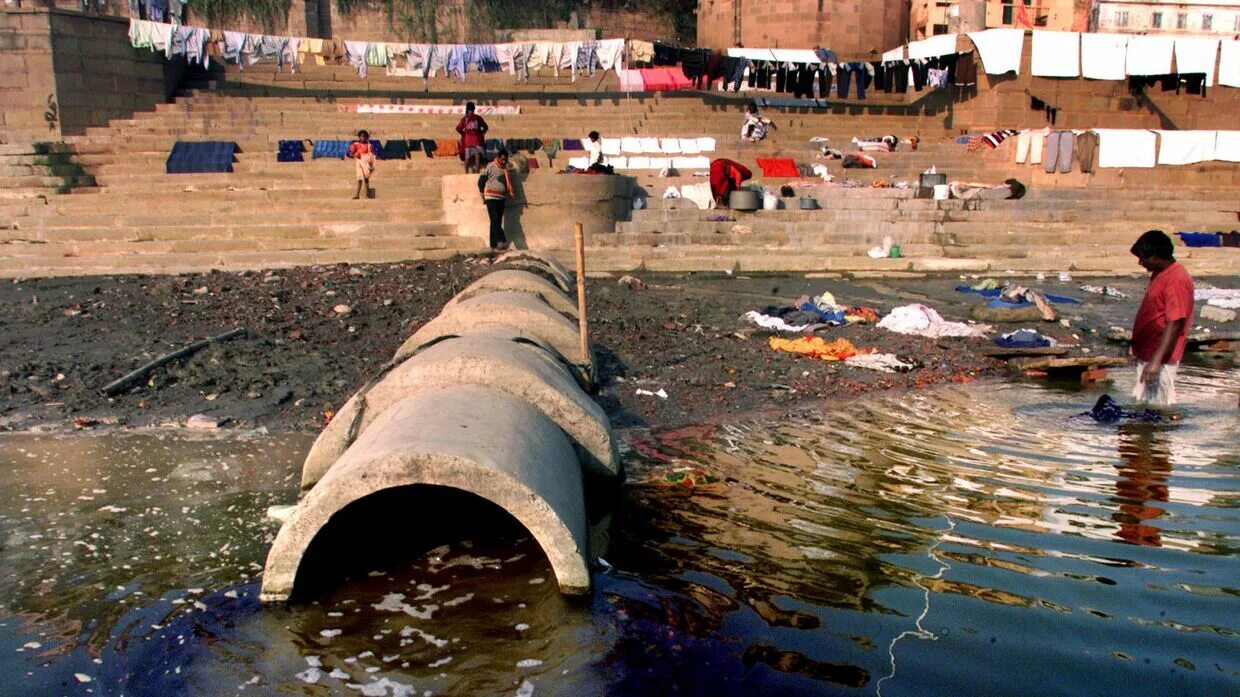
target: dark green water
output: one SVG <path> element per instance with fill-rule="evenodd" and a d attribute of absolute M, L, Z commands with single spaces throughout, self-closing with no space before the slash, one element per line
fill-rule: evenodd
<path fill-rule="evenodd" d="M 1233 363 L 1182 368 L 1180 422 L 1110 426 L 1069 419 L 1101 394 L 1022 383 L 971 385 L 851 403 L 797 416 L 626 437 L 630 482 L 611 521 L 605 558 L 612 568 L 596 576 L 596 592 L 583 602 L 564 601 L 538 548 L 528 539 L 462 541 L 424 555 L 407 568 L 378 570 L 307 605 L 264 609 L 256 603 L 258 575 L 275 528 L 263 518 L 267 506 L 291 501 L 308 437 L 204 439 L 147 435 L 0 437 L 0 694 L 614 695 L 798 695 L 1240 694 L 1240 371 Z M 690 467 L 719 481 L 700 488 L 660 486 L 667 474 Z M 1123 373 L 1110 393 L 1122 395 L 1132 381 Z"/>

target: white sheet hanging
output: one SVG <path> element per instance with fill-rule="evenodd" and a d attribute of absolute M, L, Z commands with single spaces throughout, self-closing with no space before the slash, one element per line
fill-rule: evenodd
<path fill-rule="evenodd" d="M 892 61 L 899 61 L 905 59 L 905 46 L 900 46 L 883 53 L 880 59 L 885 62 Z"/>
<path fill-rule="evenodd" d="M 746 58 L 752 60 L 773 61 L 775 59 L 770 49 L 762 49 L 739 47 L 729 48 L 727 52 L 729 57 Z"/>
<path fill-rule="evenodd" d="M 805 49 L 770 49 L 776 62 L 807 63 L 820 64 L 821 61 L 813 50 Z"/>
<path fill-rule="evenodd" d="M 1176 37 L 1174 51 L 1176 66 L 1176 72 L 1180 74 L 1193 73 L 1202 73 L 1206 75 L 1205 83 L 1207 87 L 1213 86 L 1219 40 L 1214 38 L 1198 37 Z"/>
<path fill-rule="evenodd" d="M 956 45 L 957 34 L 942 34 L 923 40 L 908 43 L 908 59 L 930 58 L 957 53 Z"/>
<path fill-rule="evenodd" d="M 1099 138 L 1099 148 L 1097 164 L 1099 168 L 1153 168 L 1156 163 L 1156 137 L 1152 131 L 1141 129 L 1094 129 Z"/>
<path fill-rule="evenodd" d="M 1000 74 L 1011 72 L 1019 75 L 1024 38 L 1024 29 L 989 29 L 981 32 L 972 32 L 967 35 L 978 50 L 985 72 L 989 74 Z"/>
<path fill-rule="evenodd" d="M 1083 33 L 1081 37 L 1081 75 L 1086 78 L 1100 80 L 1124 80 L 1127 76 L 1126 65 L 1128 36 L 1123 34 Z"/>
<path fill-rule="evenodd" d="M 1128 75 L 1165 75 L 1171 73 L 1172 57 L 1175 39 L 1169 36 L 1157 36 L 1135 35 L 1129 37 L 1126 60 L 1126 71 Z"/>
<path fill-rule="evenodd" d="M 1220 52 L 1218 70 L 1218 84 L 1240 88 L 1240 40 L 1223 39 L 1220 43 Z"/>
<path fill-rule="evenodd" d="M 1076 32 L 1033 30 L 1031 70 L 1032 75 L 1046 77 L 1078 77 L 1080 73 L 1080 34 Z"/>
<path fill-rule="evenodd" d="M 1183 165 L 1215 160 L 1216 132 L 1208 130 L 1191 130 L 1183 131 L 1157 130 L 1160 140 L 1157 165 Z"/>
<path fill-rule="evenodd" d="M 1218 161 L 1235 162 L 1240 162 L 1240 131 L 1236 130 L 1217 130 L 1214 159 Z"/>

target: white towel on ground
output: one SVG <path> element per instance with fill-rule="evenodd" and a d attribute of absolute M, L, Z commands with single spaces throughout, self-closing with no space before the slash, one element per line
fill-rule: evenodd
<path fill-rule="evenodd" d="M 699 209 L 707 210 L 713 207 L 714 203 L 713 195 L 708 182 L 697 184 L 688 184 L 680 186 L 680 192 L 683 198 L 690 200 L 697 205 Z"/>
<path fill-rule="evenodd" d="M 1024 29 L 990 29 L 980 32 L 972 32 L 967 35 L 977 48 L 982 61 L 984 71 L 989 74 L 1000 74 L 1008 72 L 1019 74 L 1024 38 Z"/>
<path fill-rule="evenodd" d="M 700 146 L 696 138 L 682 138 L 678 140 L 681 153 L 686 154 L 697 154 L 701 152 Z"/>
<path fill-rule="evenodd" d="M 1240 87 L 1240 40 L 1233 40 L 1225 39 L 1220 42 L 1220 52 L 1218 70 L 1218 84 L 1234 87 Z"/>
<path fill-rule="evenodd" d="M 1236 130 L 1222 130 L 1217 131 L 1214 155 L 1214 159 L 1219 161 L 1236 162 L 1240 162 L 1240 131 Z"/>
<path fill-rule="evenodd" d="M 1204 130 L 1157 130 L 1160 140 L 1157 165 L 1184 165 L 1215 160 L 1216 131 Z"/>
<path fill-rule="evenodd" d="M 678 138 L 662 138 L 659 140 L 660 148 L 660 152 L 667 154 L 681 154 L 680 141 Z"/>
<path fill-rule="evenodd" d="M 715 152 L 716 140 L 712 137 L 699 137 L 697 141 L 700 152 L 704 153 Z"/>
<path fill-rule="evenodd" d="M 698 156 L 690 157 L 682 156 L 672 158 L 672 166 L 679 170 L 706 169 L 710 167 L 710 158 L 703 156 Z"/>
<path fill-rule="evenodd" d="M 635 137 L 623 137 L 621 140 L 621 151 L 626 153 L 635 154 L 642 154 L 641 142 L 639 138 Z"/>
<path fill-rule="evenodd" d="M 640 140 L 641 152 L 648 154 L 656 154 L 661 152 L 660 146 L 658 138 L 652 137 L 642 137 Z"/>
<path fill-rule="evenodd" d="M 1083 33 L 1081 37 L 1081 73 L 1084 78 L 1103 80 L 1123 80 L 1127 77 L 1126 64 L 1128 36 L 1123 34 Z"/>
<path fill-rule="evenodd" d="M 669 158 L 662 158 L 654 157 L 652 158 L 648 158 L 648 169 L 657 170 L 662 170 L 671 166 L 671 162 Z"/>
<path fill-rule="evenodd" d="M 1046 77 L 1078 77 L 1080 73 L 1080 36 L 1079 32 L 1054 31 L 1033 31 L 1031 70 L 1032 75 Z"/>
<path fill-rule="evenodd" d="M 895 308 L 878 323 L 878 327 L 902 334 L 910 334 L 929 337 L 962 336 L 984 336 L 985 331 L 984 327 L 956 322 L 946 322 L 935 309 L 921 304 L 912 304 Z"/>
<path fill-rule="evenodd" d="M 608 157 L 608 163 L 615 169 L 628 169 L 628 158 L 621 156 L 616 157 Z"/>
<path fill-rule="evenodd" d="M 1206 87 L 1213 86 L 1219 40 L 1214 38 L 1198 37 L 1176 37 L 1174 50 L 1176 66 L 1176 72 L 1180 74 L 1193 73 L 1204 73 L 1206 77 Z"/>
<path fill-rule="evenodd" d="M 908 59 L 929 58 L 957 53 L 956 44 L 957 34 L 944 34 L 931 37 L 921 41 L 909 42 L 908 47 Z"/>
<path fill-rule="evenodd" d="M 602 154 L 609 156 L 615 156 L 621 154 L 621 138 L 601 138 Z"/>
<path fill-rule="evenodd" d="M 1169 36 L 1134 35 L 1129 37 L 1126 60 L 1126 71 L 1128 75 L 1165 75 L 1171 73 L 1172 58 L 1175 39 Z"/>
<path fill-rule="evenodd" d="M 579 170 L 585 170 L 589 166 L 587 157 L 576 157 L 568 159 L 568 165 Z"/>
<path fill-rule="evenodd" d="M 1153 168 L 1156 163 L 1156 137 L 1152 131 L 1141 129 L 1094 129 L 1099 138 L 1099 148 L 1097 164 L 1101 168 Z"/>
<path fill-rule="evenodd" d="M 637 156 L 628 158 L 628 169 L 650 169 L 650 158 L 642 156 Z"/>

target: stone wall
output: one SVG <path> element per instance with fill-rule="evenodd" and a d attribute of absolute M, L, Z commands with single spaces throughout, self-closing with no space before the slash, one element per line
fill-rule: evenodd
<path fill-rule="evenodd" d="M 750 0 L 700 0 L 697 21 L 697 44 L 702 47 L 717 49 L 735 46 L 739 42 L 751 48 L 811 48 L 817 46 L 833 49 L 841 59 L 867 59 L 875 52 L 881 52 L 904 43 L 908 34 L 909 6 L 904 0 L 782 0 L 778 2 Z"/>
<path fill-rule="evenodd" d="M 59 114 L 52 57 L 49 15 L 45 13 L 3 11 L 0 15 L 0 142 L 27 141 L 33 139 L 54 140 L 59 134 Z"/>

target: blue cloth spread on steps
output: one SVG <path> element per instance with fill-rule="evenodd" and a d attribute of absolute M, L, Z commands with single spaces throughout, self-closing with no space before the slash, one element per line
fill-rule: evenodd
<path fill-rule="evenodd" d="M 237 148 L 236 142 L 199 142 L 177 141 L 166 161 L 166 174 L 199 173 L 233 172 L 233 161 Z"/>
<path fill-rule="evenodd" d="M 321 140 L 314 141 L 312 159 L 317 159 L 325 157 L 333 157 L 339 159 L 344 159 L 348 154 L 349 141 L 343 140 Z"/>

